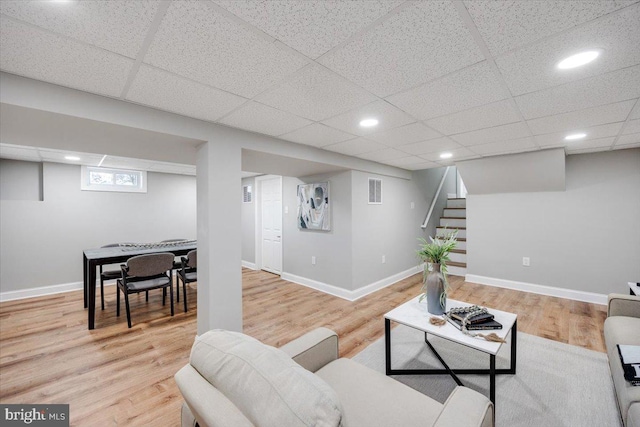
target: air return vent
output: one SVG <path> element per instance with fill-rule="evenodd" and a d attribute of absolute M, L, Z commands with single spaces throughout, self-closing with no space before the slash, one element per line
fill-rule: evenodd
<path fill-rule="evenodd" d="M 243 186 L 243 203 L 251 203 L 252 201 L 252 186 L 250 185 L 245 185 L 247 186 Z"/>
<path fill-rule="evenodd" d="M 382 180 L 374 178 L 369 178 L 369 193 L 368 191 L 369 196 L 368 200 L 369 204 L 382 204 Z"/>

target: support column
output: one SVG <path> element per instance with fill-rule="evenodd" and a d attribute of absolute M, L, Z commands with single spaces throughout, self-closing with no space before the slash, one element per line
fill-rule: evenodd
<path fill-rule="evenodd" d="M 241 149 L 237 143 L 210 141 L 199 147 L 197 155 L 197 222 L 198 254 L 197 331 L 199 336 L 209 330 L 218 328 L 242 332 L 242 284 L 241 261 L 241 199 L 240 194 L 241 172 Z"/>

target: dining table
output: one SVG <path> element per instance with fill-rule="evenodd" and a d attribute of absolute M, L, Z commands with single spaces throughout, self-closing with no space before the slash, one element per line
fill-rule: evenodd
<path fill-rule="evenodd" d="M 95 330 L 96 284 L 97 275 L 96 270 L 97 266 L 120 263 L 123 263 L 134 256 L 167 252 L 177 256 L 185 255 L 190 251 L 197 249 L 197 240 L 185 240 L 183 241 L 162 242 L 154 243 L 128 243 L 113 247 L 105 247 L 83 250 L 83 268 L 84 308 L 88 310 L 88 330 Z"/>

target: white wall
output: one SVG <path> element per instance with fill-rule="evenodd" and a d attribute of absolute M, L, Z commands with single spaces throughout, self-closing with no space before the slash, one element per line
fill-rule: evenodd
<path fill-rule="evenodd" d="M 351 257 L 352 225 L 351 200 L 352 196 L 351 185 L 351 171 L 311 177 L 306 177 L 302 179 L 287 177 L 283 177 L 283 208 L 288 207 L 288 213 L 283 215 L 283 272 L 345 289 L 352 289 L 352 268 Z M 322 231 L 302 230 L 297 227 L 297 186 L 300 184 L 330 181 L 329 201 L 331 220 L 331 231 Z M 311 259 L 312 255 L 316 257 L 316 264 L 312 266 Z"/>
<path fill-rule="evenodd" d="M 5 200 L 22 200 L 41 201 L 43 196 L 42 191 L 42 163 L 36 162 L 29 162 L 5 159 L 0 159 L 0 199 Z"/>
<path fill-rule="evenodd" d="M 616 151 L 568 156 L 566 160 L 566 191 L 480 195 L 469 195 L 467 201 L 468 248 L 467 253 L 468 274 L 600 294 L 615 292 L 627 293 L 626 282 L 640 280 L 640 148 Z M 522 257 L 530 257 L 531 267 L 522 266 Z"/>
<path fill-rule="evenodd" d="M 418 237 L 423 237 L 424 233 L 420 226 L 428 207 L 425 196 L 418 188 L 414 180 L 406 180 L 354 171 L 352 175 L 352 234 L 353 244 L 352 249 L 353 279 L 352 289 L 357 289 L 415 267 L 420 263 L 414 254 L 418 247 Z M 368 181 L 369 177 L 382 179 L 382 204 L 368 204 Z M 382 255 L 386 257 L 382 264 Z M 411 201 L 414 205 L 412 210 Z"/>
<path fill-rule="evenodd" d="M 0 292 L 14 291 L 46 286 L 82 282 L 82 251 L 110 243 L 127 241 L 138 242 L 151 242 L 174 238 L 196 238 L 196 192 L 195 177 L 148 172 L 148 193 L 125 193 L 80 191 L 80 166 L 51 163 L 43 163 L 44 201 L 0 200 L 0 257 L 2 264 L 0 271 Z"/>

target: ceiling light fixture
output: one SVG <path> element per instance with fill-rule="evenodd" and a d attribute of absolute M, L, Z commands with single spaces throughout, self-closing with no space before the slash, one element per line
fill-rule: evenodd
<path fill-rule="evenodd" d="M 586 137 L 588 135 L 585 133 L 574 133 L 576 134 L 571 134 L 564 137 L 566 138 L 563 138 L 567 141 L 570 141 L 582 139 Z"/>
<path fill-rule="evenodd" d="M 361 121 L 359 123 L 361 127 L 372 127 L 378 125 L 379 121 L 377 119 L 373 118 L 368 118 L 370 119 L 365 119 Z"/>
<path fill-rule="evenodd" d="M 440 156 L 441 159 L 447 159 L 452 157 L 453 155 L 453 154 L 449 152 L 444 152 L 446 153 L 442 153 Z"/>
<path fill-rule="evenodd" d="M 589 50 L 568 57 L 564 59 L 557 64 L 557 68 L 562 69 L 570 69 L 578 67 L 589 63 L 595 60 L 600 54 L 600 50 Z"/>
<path fill-rule="evenodd" d="M 64 157 L 66 160 L 74 161 L 78 161 L 81 160 L 80 157 L 76 156 L 69 155 Z"/>

